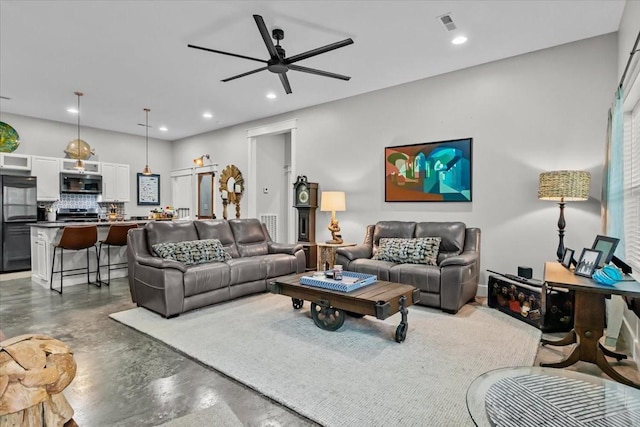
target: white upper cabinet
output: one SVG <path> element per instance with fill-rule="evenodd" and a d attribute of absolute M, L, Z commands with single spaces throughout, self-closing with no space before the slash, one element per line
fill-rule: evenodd
<path fill-rule="evenodd" d="M 129 165 L 123 164 L 105 163 L 101 163 L 102 181 L 102 202 L 130 202 L 130 177 L 129 175 L 130 169 Z"/>
<path fill-rule="evenodd" d="M 31 156 L 31 174 L 37 177 L 37 201 L 54 201 L 60 199 L 60 190 L 59 186 L 61 166 L 61 159 L 57 158 L 35 156 Z"/>
<path fill-rule="evenodd" d="M 83 161 L 84 165 L 84 171 L 78 171 L 75 167 L 77 160 L 66 158 L 61 159 L 62 163 L 61 170 L 66 173 L 73 173 L 96 174 L 101 174 L 101 163 L 93 161 Z"/>
<path fill-rule="evenodd" d="M 23 170 L 31 170 L 31 157 L 33 156 L 28 155 L 9 153 L 0 153 L 0 169 Z"/>

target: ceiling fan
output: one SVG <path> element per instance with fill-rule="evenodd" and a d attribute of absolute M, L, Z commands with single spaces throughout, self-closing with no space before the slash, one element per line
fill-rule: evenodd
<path fill-rule="evenodd" d="M 284 37 L 284 30 L 277 28 L 273 29 L 271 37 L 266 26 L 263 19 L 260 15 L 253 15 L 255 21 L 271 58 L 266 60 L 251 57 L 203 47 L 189 44 L 188 47 L 192 48 L 251 60 L 266 63 L 266 66 L 221 80 L 226 82 L 262 71 L 267 70 L 278 75 L 287 94 L 293 93 L 286 73 L 291 70 L 344 80 L 350 80 L 349 76 L 342 75 L 321 70 L 300 66 L 295 64 L 296 62 L 352 44 L 355 42 L 350 38 L 321 47 L 286 58 L 284 48 L 280 46 L 280 42 Z M 272 37 L 278 42 L 275 46 L 270 38 Z"/>

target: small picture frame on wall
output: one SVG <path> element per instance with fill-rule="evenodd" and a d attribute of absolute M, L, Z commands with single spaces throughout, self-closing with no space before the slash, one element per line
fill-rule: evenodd
<path fill-rule="evenodd" d="M 160 175 L 155 174 L 145 175 L 141 173 L 137 173 L 137 205 L 160 205 Z"/>
<path fill-rule="evenodd" d="M 563 256 L 561 263 L 565 268 L 570 269 L 575 251 L 574 250 L 569 248 L 565 248 Z"/>
<path fill-rule="evenodd" d="M 597 235 L 595 239 L 591 249 L 598 250 L 602 252 L 602 256 L 599 262 L 598 268 L 602 268 L 606 264 L 610 262 L 614 254 L 616 248 L 619 242 L 619 239 L 607 236 Z"/>
<path fill-rule="evenodd" d="M 598 250 L 595 250 L 584 248 L 578 261 L 577 265 L 575 269 L 574 274 L 586 277 L 591 277 L 594 272 L 598 267 L 600 259 L 602 256 L 602 252 Z"/>

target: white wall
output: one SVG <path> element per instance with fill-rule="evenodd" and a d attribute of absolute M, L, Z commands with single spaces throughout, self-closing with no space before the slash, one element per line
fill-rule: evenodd
<path fill-rule="evenodd" d="M 145 145 L 144 128 L 140 128 L 141 136 L 126 134 L 86 127 L 81 127 L 81 139 L 85 140 L 95 151 L 96 155 L 87 160 L 95 161 L 130 164 L 130 203 L 125 203 L 125 214 L 130 215 L 147 215 L 153 206 L 137 206 L 136 190 L 137 180 L 137 173 L 143 170 L 145 163 Z M 77 138 L 77 125 L 69 124 L 2 112 L 2 121 L 10 124 L 20 135 L 20 145 L 14 153 L 62 158 L 66 157 L 64 151 L 69 141 Z M 169 175 L 172 165 L 172 147 L 171 142 L 149 138 L 149 161 L 153 174 L 161 174 L 161 205 L 170 205 L 171 193 Z"/>
<path fill-rule="evenodd" d="M 211 162 L 218 165 L 218 171 L 216 175 L 216 183 L 214 195 L 214 208 L 217 218 L 222 218 L 223 207 L 221 198 L 218 190 L 220 174 L 226 166 L 232 164 L 238 167 L 245 179 L 245 186 L 247 178 L 248 150 L 246 139 L 246 129 L 240 127 L 218 130 L 215 134 L 209 133 L 194 136 L 187 139 L 177 141 L 173 143 L 173 149 L 168 160 L 173 161 L 172 169 L 192 168 L 193 164 L 193 159 L 203 154 L 209 154 Z M 241 216 L 246 217 L 247 208 L 246 191 L 241 201 Z M 228 206 L 228 217 L 235 218 L 235 206 Z"/>
<path fill-rule="evenodd" d="M 235 163 L 243 172 L 247 162 L 246 129 L 289 119 L 297 118 L 297 174 L 307 175 L 310 181 L 319 182 L 320 190 L 344 189 L 347 197 L 347 211 L 338 213 L 344 240 L 362 242 L 366 225 L 380 220 L 459 221 L 482 229 L 482 268 L 515 273 L 518 265 L 533 266 L 535 276 L 541 277 L 544 261 L 556 258 L 558 204 L 536 199 L 539 172 L 558 169 L 586 169 L 592 173 L 591 199 L 585 202 L 568 203 L 565 212 L 567 223 L 565 245 L 578 250 L 590 246 L 600 229 L 600 195 L 608 110 L 616 85 L 617 51 L 615 34 L 609 34 L 418 81 L 176 141 L 174 152 L 174 168 L 181 167 L 206 146 L 221 163 Z M 473 203 L 385 203 L 384 198 L 384 146 L 473 137 Z M 329 213 L 317 211 L 317 241 L 323 241 L 331 236 L 324 225 L 329 223 Z"/>
<path fill-rule="evenodd" d="M 287 223 L 282 221 L 288 221 L 287 214 L 287 210 L 283 209 L 285 205 L 287 197 L 285 186 L 285 134 L 259 136 L 256 143 L 257 163 L 256 177 L 259 187 L 256 192 L 256 211 L 258 215 L 265 213 L 273 213 L 277 214 L 279 219 L 277 236 L 271 236 L 273 240 L 281 242 L 286 240 L 286 231 Z M 266 188 L 267 193 L 263 192 Z"/>

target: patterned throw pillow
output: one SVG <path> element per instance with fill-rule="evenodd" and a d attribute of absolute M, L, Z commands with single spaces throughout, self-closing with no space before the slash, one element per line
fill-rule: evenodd
<path fill-rule="evenodd" d="M 441 238 L 439 237 L 427 237 L 423 238 L 406 239 L 404 238 L 380 238 L 378 250 L 373 259 L 399 263 L 409 263 L 418 264 L 437 265 L 437 259 Z"/>
<path fill-rule="evenodd" d="M 231 259 L 231 257 L 218 239 L 205 239 L 201 240 L 154 244 L 152 247 L 157 256 L 167 259 L 174 260 L 189 265 L 198 264 L 216 261 L 220 262 Z"/>

